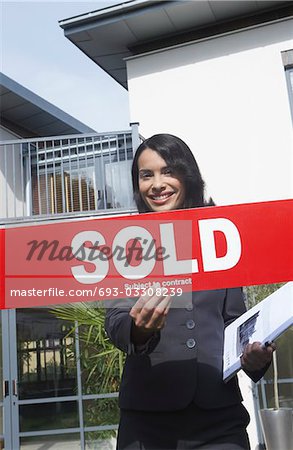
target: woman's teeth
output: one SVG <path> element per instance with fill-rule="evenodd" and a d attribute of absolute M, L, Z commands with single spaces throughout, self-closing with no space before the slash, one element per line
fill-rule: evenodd
<path fill-rule="evenodd" d="M 155 200 L 162 200 L 167 198 L 171 196 L 173 194 L 171 193 L 167 194 L 166 194 L 158 196 L 152 196 L 152 199 Z"/>

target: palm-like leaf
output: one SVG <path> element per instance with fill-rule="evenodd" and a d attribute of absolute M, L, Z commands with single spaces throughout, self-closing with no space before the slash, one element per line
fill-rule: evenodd
<path fill-rule="evenodd" d="M 72 324 L 69 334 L 73 334 L 78 327 L 79 334 L 81 362 L 83 373 L 85 376 L 85 388 L 89 393 L 92 386 L 99 386 L 99 392 L 110 392 L 117 391 L 123 368 L 124 355 L 116 348 L 112 344 L 106 334 L 104 328 L 105 310 L 100 307 L 96 307 L 92 304 L 83 302 L 57 306 L 52 309 L 52 312 L 55 316 Z"/>

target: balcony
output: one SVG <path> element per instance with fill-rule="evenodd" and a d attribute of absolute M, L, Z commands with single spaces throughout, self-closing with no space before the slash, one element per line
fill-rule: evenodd
<path fill-rule="evenodd" d="M 89 134 L 62 136 L 55 136 L 47 138 L 23 139 L 0 142 L 0 221 L 4 223 L 22 221 L 28 221 L 60 219 L 74 216 L 103 215 L 134 212 L 135 208 L 132 196 L 131 171 L 134 150 L 140 142 L 137 125 L 134 123 L 131 130 L 113 133 Z"/>

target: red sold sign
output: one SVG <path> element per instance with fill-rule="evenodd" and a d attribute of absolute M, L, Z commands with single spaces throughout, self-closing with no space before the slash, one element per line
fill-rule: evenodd
<path fill-rule="evenodd" d="M 0 284 L 1 308 L 27 307 L 83 301 L 103 300 L 138 296 L 150 289 L 160 287 L 162 294 L 179 295 L 186 291 L 212 289 L 288 281 L 293 279 L 293 243 L 292 239 L 293 217 L 292 200 L 269 202 L 144 214 L 125 217 L 76 221 L 0 229 Z"/>

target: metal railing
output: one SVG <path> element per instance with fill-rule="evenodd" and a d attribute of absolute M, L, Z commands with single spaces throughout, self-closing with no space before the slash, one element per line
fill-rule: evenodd
<path fill-rule="evenodd" d="M 131 130 L 112 133 L 102 133 L 62 136 L 55 136 L 46 138 L 24 139 L 0 142 L 0 219 L 2 223 L 8 219 L 23 220 L 69 216 L 67 217 L 88 214 L 114 213 L 120 211 L 130 211 L 134 209 L 130 171 L 134 150 L 140 142 L 137 124 L 133 124 Z"/>

